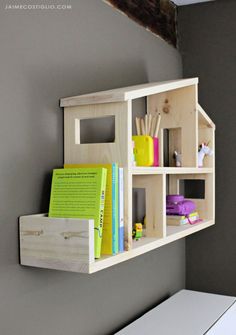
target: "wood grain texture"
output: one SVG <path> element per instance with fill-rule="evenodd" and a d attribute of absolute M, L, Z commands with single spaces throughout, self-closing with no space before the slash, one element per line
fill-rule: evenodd
<path fill-rule="evenodd" d="M 174 156 L 174 152 L 177 151 L 177 153 L 181 153 L 182 151 L 182 141 L 181 136 L 182 138 L 182 133 L 181 128 L 171 128 L 173 129 L 169 129 L 169 166 L 172 167 L 176 167 L 176 162 Z"/>
<path fill-rule="evenodd" d="M 117 163 L 119 166 L 124 168 L 124 216 L 125 238 L 125 246 L 128 251 L 132 246 L 132 181 L 131 168 L 132 146 L 131 120 L 132 116 L 131 101 L 129 101 L 121 102 L 89 105 L 70 107 L 65 108 L 64 113 L 64 154 L 65 164 L 77 164 L 88 163 L 94 164 L 105 163 Z M 79 127 L 80 123 L 79 121 L 84 119 L 104 117 L 105 116 L 115 116 L 115 143 L 100 143 L 80 144 L 80 140 L 76 131 L 80 132 Z"/>
<path fill-rule="evenodd" d="M 172 129 L 181 128 L 181 144 L 182 166 L 185 167 L 197 167 L 197 151 L 198 143 L 197 120 L 197 110 L 196 89 L 196 85 L 190 85 L 190 86 L 162 93 L 152 95 L 147 97 L 147 112 L 154 116 L 158 113 L 161 113 L 161 121 L 160 128 L 161 130 L 159 138 L 160 166 L 164 165 L 164 144 L 163 129 Z"/>
<path fill-rule="evenodd" d="M 202 174 L 198 173 L 200 174 L 180 175 L 170 175 L 170 185 L 169 183 L 170 189 L 170 194 L 179 194 L 179 181 L 182 180 L 192 179 L 193 180 L 204 180 L 205 182 L 205 198 L 203 199 L 191 199 L 189 200 L 193 200 L 196 205 L 196 209 L 199 213 L 201 219 L 208 220 L 214 220 L 214 173 L 206 174 Z M 199 170 L 201 169 L 200 167 Z"/>
<path fill-rule="evenodd" d="M 146 200 L 146 237 L 157 237 L 162 238 L 166 236 L 166 217 L 165 213 L 166 211 L 165 200 L 166 180 L 165 175 L 142 175 L 144 176 L 138 175 L 133 177 L 133 188 L 145 188 Z"/>
<path fill-rule="evenodd" d="M 198 114 L 199 122 L 198 120 L 199 124 L 199 127 L 206 127 L 213 128 L 215 131 L 216 127 L 214 123 L 211 119 L 203 109 L 200 105 L 199 103 L 197 107 L 198 111 L 199 115 Z"/>
<path fill-rule="evenodd" d="M 204 168 L 210 167 L 214 168 L 215 166 L 215 131 L 216 127 L 212 120 L 209 117 L 201 107 L 198 103 L 198 144 L 204 143 L 208 143 L 210 148 L 212 148 L 214 152 L 212 156 L 207 156 L 207 154 L 204 158 L 203 164 Z"/>
<path fill-rule="evenodd" d="M 89 267 L 94 261 L 94 227 L 93 220 L 70 219 L 50 218 L 44 215 L 32 215 L 30 216 L 24 216 L 20 218 L 20 254 L 21 264 L 39 267 L 51 268 L 61 270 L 81 272 L 89 273 Z"/>

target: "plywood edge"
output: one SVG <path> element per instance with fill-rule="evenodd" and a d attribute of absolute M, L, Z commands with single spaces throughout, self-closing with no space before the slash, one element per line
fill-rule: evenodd
<path fill-rule="evenodd" d="M 94 104 L 125 101 L 143 97 L 167 91 L 185 87 L 198 84 L 198 78 L 190 78 L 188 79 L 182 79 L 170 81 L 149 83 L 122 88 L 119 88 L 111 90 L 92 93 L 72 97 L 62 98 L 60 101 L 60 107 L 68 107 L 81 105 Z"/>
<path fill-rule="evenodd" d="M 85 262 L 73 261 L 54 259 L 42 259 L 33 257 L 25 256 L 21 256 L 20 264 L 24 266 L 27 266 L 41 268 L 56 270 L 66 271 L 80 273 L 90 273 L 90 268 L 89 264 Z"/>
<path fill-rule="evenodd" d="M 207 126 L 214 129 L 215 131 L 216 127 L 214 123 L 208 115 L 200 105 L 199 103 L 197 106 L 198 111 L 201 115 L 201 116 L 204 120 L 206 122 Z"/>
<path fill-rule="evenodd" d="M 125 101 L 125 94 L 120 92 L 115 93 L 117 92 L 110 93 L 110 91 L 103 91 L 105 92 L 100 92 L 83 95 L 65 98 L 60 99 L 60 107 L 68 107 L 93 104 L 105 103 L 116 102 Z"/>
<path fill-rule="evenodd" d="M 169 91 L 183 88 L 188 86 L 197 85 L 198 83 L 198 78 L 191 78 L 189 79 L 183 79 L 179 80 L 169 81 L 158 83 L 152 83 L 150 87 L 140 87 L 140 89 L 126 92 L 125 94 L 125 98 L 126 100 L 131 99 L 135 99 L 143 97 L 160 93 Z"/>
<path fill-rule="evenodd" d="M 174 237 L 176 241 L 177 240 L 184 237 L 188 236 L 192 234 L 200 231 L 214 225 L 215 223 L 216 222 L 212 219 L 213 220 L 204 220 L 203 222 L 189 226 L 185 225 L 181 226 L 167 226 L 167 237 L 172 238 L 170 237 Z"/>

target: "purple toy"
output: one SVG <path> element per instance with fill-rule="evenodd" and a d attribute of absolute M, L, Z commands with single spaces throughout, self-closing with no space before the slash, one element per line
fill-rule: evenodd
<path fill-rule="evenodd" d="M 166 214 L 169 215 L 177 215 L 181 216 L 184 215 L 186 216 L 193 212 L 196 208 L 196 206 L 194 202 L 190 200 L 185 200 L 183 195 L 167 195 L 166 200 Z"/>

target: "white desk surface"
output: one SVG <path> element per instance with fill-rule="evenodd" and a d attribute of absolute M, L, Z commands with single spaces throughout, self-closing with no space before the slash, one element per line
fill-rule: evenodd
<path fill-rule="evenodd" d="M 223 315 L 232 305 L 232 312 L 231 319 L 233 319 L 233 312 L 236 316 L 236 304 L 234 304 L 236 298 L 232 297 L 205 293 L 186 290 L 182 290 L 153 309 L 117 333 L 115 335 L 188 335 L 201 335 L 205 334 L 210 335 L 236 335 L 236 320 L 234 320 L 234 332 L 223 331 L 219 328 L 224 326 L 217 325 L 217 321 L 222 317 L 222 323 L 224 319 Z M 213 324 L 218 326 L 219 332 L 214 332 Z"/>
<path fill-rule="evenodd" d="M 236 303 L 234 303 L 218 321 L 212 327 L 206 334 L 207 335 L 235 335 L 236 333 Z"/>

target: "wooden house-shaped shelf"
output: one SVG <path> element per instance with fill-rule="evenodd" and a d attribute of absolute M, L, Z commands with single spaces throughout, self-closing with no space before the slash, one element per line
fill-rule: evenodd
<path fill-rule="evenodd" d="M 22 217 L 20 222 L 21 252 L 21 264 L 25 265 L 79 272 L 92 273 L 132 258 L 213 225 L 215 218 L 215 164 L 214 159 L 215 125 L 198 103 L 198 78 L 192 78 L 165 82 L 151 83 L 61 99 L 61 107 L 64 107 L 64 155 L 66 164 L 85 163 L 109 163 L 116 162 L 119 166 L 124 168 L 124 198 L 125 214 L 124 218 L 125 236 L 125 252 L 112 256 L 103 256 L 95 261 L 92 254 L 93 236 L 93 224 L 90 220 L 70 219 L 54 219 L 41 215 Z M 136 110 L 138 100 L 145 113 L 151 114 L 162 113 L 159 137 L 160 167 L 133 167 L 132 162 L 132 135 L 136 134 L 133 126 Z M 198 184 L 203 187 L 202 196 L 193 197 L 203 222 L 194 225 L 172 226 L 166 226 L 166 194 L 177 194 L 190 187 L 194 181 L 195 189 Z M 133 188 L 145 188 L 146 215 L 146 227 L 145 236 L 138 241 L 132 240 L 133 221 L 132 217 L 133 207 L 133 199 L 132 194 Z M 96 124 L 110 124 L 114 129 L 114 136 L 110 135 L 110 140 L 96 143 L 96 135 L 92 143 L 88 143 L 83 127 L 91 119 L 96 119 Z M 205 158 L 203 167 L 198 168 L 198 147 L 201 142 L 209 142 L 214 154 Z M 176 168 L 172 157 L 174 149 L 181 153 L 182 159 L 182 166 Z M 96 130 L 91 128 L 90 133 L 91 138 Z M 103 122 L 106 117 L 107 121 Z"/>

